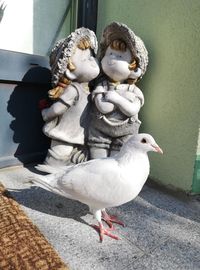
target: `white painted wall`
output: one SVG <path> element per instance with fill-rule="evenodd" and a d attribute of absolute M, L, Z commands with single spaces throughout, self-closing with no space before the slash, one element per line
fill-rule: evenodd
<path fill-rule="evenodd" d="M 31 53 L 33 52 L 33 0 L 7 0 L 3 2 L 5 2 L 6 6 L 2 20 L 0 23 L 0 49 L 3 49 L 22 52 Z"/>
<path fill-rule="evenodd" d="M 46 55 L 49 53 L 56 40 L 66 37 L 71 31 L 71 25 L 72 23 L 71 18 L 72 12 L 71 8 L 66 15 L 66 10 L 68 10 L 69 0 L 61 0 L 57 1 L 53 0 L 0 0 L 0 7 L 3 2 L 6 5 L 0 25 L 0 49 L 3 49 L 33 54 Z"/>

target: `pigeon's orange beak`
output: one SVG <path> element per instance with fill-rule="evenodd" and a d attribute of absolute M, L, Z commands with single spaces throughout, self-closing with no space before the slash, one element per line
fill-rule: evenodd
<path fill-rule="evenodd" d="M 163 154 L 163 150 L 157 145 L 152 145 L 153 149 L 154 147 L 155 152 L 162 154 Z"/>

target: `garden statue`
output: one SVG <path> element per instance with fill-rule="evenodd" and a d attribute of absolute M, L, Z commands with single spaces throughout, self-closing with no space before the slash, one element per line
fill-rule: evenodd
<path fill-rule="evenodd" d="M 51 145 L 46 158 L 44 164 L 36 166 L 40 171 L 47 171 L 47 167 L 63 166 L 71 163 L 71 159 L 74 153 L 74 152 L 79 153 L 78 160 L 77 162 L 83 161 L 85 156 L 80 154 L 82 148 L 85 144 L 87 128 L 89 120 L 89 116 L 88 112 L 89 106 L 88 99 L 89 91 L 88 82 L 97 77 L 99 73 L 99 68 L 98 63 L 94 56 L 97 52 L 97 40 L 94 32 L 86 28 L 83 27 L 78 29 L 66 38 L 57 42 L 50 55 L 50 63 L 52 75 L 52 84 L 54 88 L 48 91 L 49 96 L 54 102 L 50 107 L 42 110 L 42 116 L 45 123 L 43 131 L 51 140 Z"/>
<path fill-rule="evenodd" d="M 142 40 L 134 34 L 134 32 L 125 25 L 117 22 L 113 22 L 104 29 L 100 45 L 100 59 L 102 72 L 97 80 L 97 85 L 92 92 L 92 102 L 93 100 L 91 123 L 90 122 L 88 144 L 90 148 L 90 159 L 105 157 L 114 155 L 119 150 L 123 143 L 125 141 L 132 135 L 137 134 L 141 123 L 138 117 L 138 113 L 141 107 L 144 103 L 143 93 L 141 91 L 135 84 L 144 74 L 146 70 L 148 62 L 148 53 Z"/>

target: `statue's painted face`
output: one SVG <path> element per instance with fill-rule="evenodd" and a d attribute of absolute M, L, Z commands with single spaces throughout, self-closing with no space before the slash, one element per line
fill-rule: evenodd
<path fill-rule="evenodd" d="M 104 73 L 108 76 L 114 81 L 123 81 L 127 79 L 129 77 L 130 73 L 129 64 L 131 63 L 132 57 L 130 50 L 127 47 L 125 51 L 122 51 L 113 49 L 109 46 L 106 51 L 105 55 L 102 60 L 101 62 Z"/>
<path fill-rule="evenodd" d="M 74 71 L 72 71 L 73 75 L 77 76 L 76 77 L 76 81 L 81 82 L 88 82 L 97 77 L 100 71 L 97 59 L 93 56 L 92 51 L 90 48 L 84 50 L 77 48 L 76 47 L 75 53 L 72 55 L 71 60 L 75 67 L 76 67 Z"/>

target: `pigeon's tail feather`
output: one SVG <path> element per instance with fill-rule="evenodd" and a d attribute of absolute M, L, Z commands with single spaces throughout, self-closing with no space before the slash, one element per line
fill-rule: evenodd
<path fill-rule="evenodd" d="M 70 195 L 66 194 L 62 194 L 64 193 L 58 188 L 57 183 L 57 177 L 55 177 L 59 174 L 50 174 L 52 175 L 43 176 L 39 175 L 29 178 L 30 180 L 38 186 L 44 189 L 60 195 L 70 198 Z"/>
<path fill-rule="evenodd" d="M 63 171 L 65 171 L 67 167 L 65 166 L 54 167 L 50 165 L 46 164 L 40 164 L 34 167 L 36 168 L 36 169 L 40 171 L 48 173 L 53 173 L 51 174 L 57 173 Z"/>

